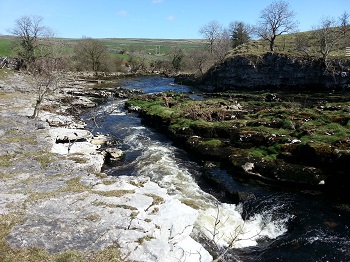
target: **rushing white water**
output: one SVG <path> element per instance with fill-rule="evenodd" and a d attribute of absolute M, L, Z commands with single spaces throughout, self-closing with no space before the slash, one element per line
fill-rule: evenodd
<path fill-rule="evenodd" d="M 175 154 L 176 148 L 166 141 L 161 141 L 154 138 L 155 134 L 147 128 L 140 125 L 138 119 L 125 113 L 122 107 L 124 101 L 120 101 L 109 104 L 97 113 L 99 115 L 106 115 L 106 112 L 110 112 L 109 117 L 106 121 L 112 121 L 117 125 L 110 132 L 117 136 L 123 136 L 122 140 L 128 147 L 126 154 L 138 151 L 139 155 L 132 160 L 133 174 L 136 175 L 148 176 L 162 187 L 166 189 L 169 194 L 183 203 L 199 211 L 199 216 L 196 225 L 196 231 L 205 236 L 209 240 L 213 241 L 218 246 L 239 248 L 256 245 L 259 238 L 268 238 L 273 239 L 283 234 L 287 231 L 285 218 L 274 220 L 272 214 L 273 210 L 263 211 L 246 220 L 242 218 L 242 210 L 238 205 L 221 203 L 211 195 L 203 191 L 197 184 L 193 175 L 189 169 L 178 160 Z M 125 121 L 125 118 L 135 118 L 131 121 Z"/>
<path fill-rule="evenodd" d="M 273 239 L 281 235 L 287 231 L 285 224 L 285 219 L 273 220 L 272 215 L 267 211 L 257 214 L 248 220 L 243 220 L 239 206 L 231 204 L 220 203 L 212 196 L 202 190 L 197 184 L 190 172 L 185 168 L 178 165 L 173 153 L 173 147 L 169 145 L 159 143 L 155 143 L 151 140 L 145 140 L 151 144 L 144 143 L 143 153 L 136 161 L 136 172 L 140 175 L 150 176 L 152 180 L 158 183 L 161 187 L 166 188 L 169 194 L 186 204 L 198 210 L 200 214 L 197 223 L 197 229 L 209 239 L 214 241 L 218 246 L 230 246 L 238 248 L 256 245 L 259 238 L 267 237 Z"/>
<path fill-rule="evenodd" d="M 91 118 L 90 127 L 92 131 L 110 135 L 122 143 L 118 145 L 126 154 L 125 159 L 122 165 L 108 168 L 105 172 L 111 175 L 120 176 L 146 176 L 165 189 L 171 197 L 175 198 L 198 211 L 198 216 L 195 227 L 192 232 L 191 237 L 206 248 L 218 254 L 228 250 L 226 261 L 350 261 L 349 216 L 336 210 L 333 203 L 325 202 L 318 197 L 314 197 L 313 193 L 282 189 L 280 187 L 266 186 L 230 177 L 223 170 L 213 169 L 212 175 L 223 180 L 229 191 L 233 190 L 250 195 L 248 199 L 238 206 L 222 203 L 206 192 L 211 190 L 201 178 L 202 174 L 200 166 L 189 160 L 189 156 L 185 154 L 180 150 L 171 146 L 170 142 L 161 135 L 151 131 L 148 127 L 143 126 L 135 115 L 129 114 L 123 109 L 124 101 L 113 101 L 95 109 L 85 118 Z M 172 80 L 158 77 L 144 77 L 137 79 L 128 79 L 123 82 L 123 87 L 142 89 L 145 93 L 172 90 L 186 92 L 197 92 L 191 96 L 195 99 L 202 99 L 201 94 L 194 89 L 187 87 L 174 85 Z M 175 209 L 173 212 L 175 221 L 180 211 Z M 204 187 L 205 192 L 198 186 L 197 181 Z M 182 245 L 189 246 L 192 244 L 185 241 Z M 229 250 L 227 246 L 240 249 Z M 155 244 L 154 249 L 159 250 L 159 246 Z M 199 261 L 198 256 L 192 261 Z M 170 211 L 169 218 L 173 219 Z"/>

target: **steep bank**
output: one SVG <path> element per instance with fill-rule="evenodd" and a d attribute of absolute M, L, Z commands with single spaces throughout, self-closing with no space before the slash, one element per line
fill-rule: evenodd
<path fill-rule="evenodd" d="M 227 57 L 222 63 L 215 65 L 201 78 L 192 79 L 180 76 L 176 80 L 178 83 L 195 84 L 208 88 L 209 87 L 217 91 L 247 88 L 251 90 L 258 89 L 280 89 L 284 88 L 305 90 L 306 89 L 316 90 L 334 88 L 348 89 L 350 84 L 350 61 L 347 59 L 334 59 L 329 61 L 330 65 L 327 71 L 322 60 L 306 56 L 294 56 L 286 54 L 274 53 L 269 52 L 260 55 L 252 54 L 244 54 Z"/>

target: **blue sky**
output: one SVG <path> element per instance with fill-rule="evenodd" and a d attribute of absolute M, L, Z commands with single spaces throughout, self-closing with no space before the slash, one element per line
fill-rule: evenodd
<path fill-rule="evenodd" d="M 58 37 L 79 38 L 83 36 L 97 38 L 150 38 L 181 39 L 202 38 L 198 32 L 201 27 L 214 19 L 227 28 L 231 21 L 241 21 L 255 25 L 261 11 L 273 1 L 271 0 L 0 0 L 0 34 L 8 34 L 7 30 L 13 27 L 16 19 L 25 15 L 37 15 L 44 18 L 44 24 L 52 29 Z M 289 0 L 290 8 L 296 12 L 296 18 L 300 23 L 298 28 L 302 31 L 311 30 L 313 26 L 318 24 L 323 15 L 337 18 L 346 10 L 350 15 L 350 0 Z"/>

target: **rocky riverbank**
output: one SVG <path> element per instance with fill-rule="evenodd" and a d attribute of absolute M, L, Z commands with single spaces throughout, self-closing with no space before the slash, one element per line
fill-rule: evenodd
<path fill-rule="evenodd" d="M 123 96 L 124 90 L 97 90 L 86 87 L 88 83 L 73 78 L 69 79 L 60 93 L 49 97 L 43 106 L 44 110 L 36 121 L 30 118 L 35 100 L 29 76 L 6 71 L 0 79 L 0 168 L 0 197 L 0 261 L 52 260 L 73 257 L 77 259 L 93 261 L 126 261 L 212 261 L 211 256 L 200 244 L 191 238 L 191 233 L 199 212 L 171 197 L 165 191 L 146 177 L 109 177 L 100 171 L 107 155 L 111 158 L 116 157 L 115 150 L 101 150 L 108 147 L 109 137 L 94 136 L 84 128 L 85 124 L 73 116 L 96 104 L 86 97 L 94 97 L 99 100 L 109 96 Z"/>
<path fill-rule="evenodd" d="M 326 192 L 330 198 L 340 199 L 346 202 L 350 201 L 347 191 L 350 184 L 350 178 L 348 174 L 350 159 L 350 132 L 349 125 L 350 99 L 348 93 L 314 93 L 278 92 L 272 93 L 243 91 L 239 93 L 208 93 L 206 99 L 199 101 L 191 99 L 185 94 L 168 93 L 139 96 L 129 101 L 127 105 L 131 110 L 138 112 L 144 123 L 156 128 L 165 133 L 179 145 L 187 150 L 210 166 L 219 161 L 234 176 L 241 176 L 247 179 L 256 179 L 297 189 L 307 188 Z M 225 183 L 218 178 L 209 174 L 206 178 L 213 184 L 225 189 Z M 238 192 L 226 192 L 235 203 L 246 198 Z"/>
<path fill-rule="evenodd" d="M 261 54 L 238 54 L 227 57 L 222 63 L 215 65 L 211 68 L 202 77 L 197 77 L 182 75 L 176 77 L 175 81 L 180 84 L 195 85 L 208 89 L 219 91 L 243 89 L 246 90 L 271 89 L 278 90 L 284 89 L 303 90 L 314 90 L 314 91 L 339 89 L 342 90 L 349 90 L 350 82 L 350 63 L 349 59 L 329 59 L 327 68 L 321 59 L 308 56 L 298 56 L 289 54 L 268 52 Z"/>

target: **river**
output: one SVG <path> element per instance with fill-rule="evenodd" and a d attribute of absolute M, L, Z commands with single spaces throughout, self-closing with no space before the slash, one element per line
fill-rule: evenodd
<path fill-rule="evenodd" d="M 119 142 L 117 146 L 125 152 L 125 158 L 122 164 L 105 170 L 108 175 L 147 176 L 167 190 L 168 194 L 199 211 L 199 215 L 193 235 L 196 240 L 203 243 L 203 236 L 213 240 L 215 246 L 224 247 L 230 245 L 234 247 L 229 253 L 229 261 L 350 261 L 350 216 L 335 204 L 326 200 L 316 192 L 306 191 L 302 192 L 279 187 L 266 185 L 253 181 L 246 181 L 239 179 L 234 179 L 223 170 L 214 167 L 211 171 L 214 175 L 222 177 L 231 189 L 249 194 L 253 197 L 237 205 L 230 203 L 225 203 L 225 199 L 220 198 L 220 192 L 206 184 L 202 179 L 203 167 L 184 151 L 173 146 L 171 142 L 163 135 L 156 132 L 152 129 L 141 124 L 141 120 L 134 114 L 126 112 L 124 108 L 125 100 L 115 99 L 104 104 L 93 110 L 98 127 L 93 122 L 88 123 L 90 130 L 95 133 L 107 134 L 115 138 Z M 151 93 L 172 90 L 180 92 L 197 92 L 190 87 L 174 85 L 173 79 L 157 77 L 142 77 L 123 80 L 121 84 L 123 88 L 140 89 L 147 93 Z"/>

